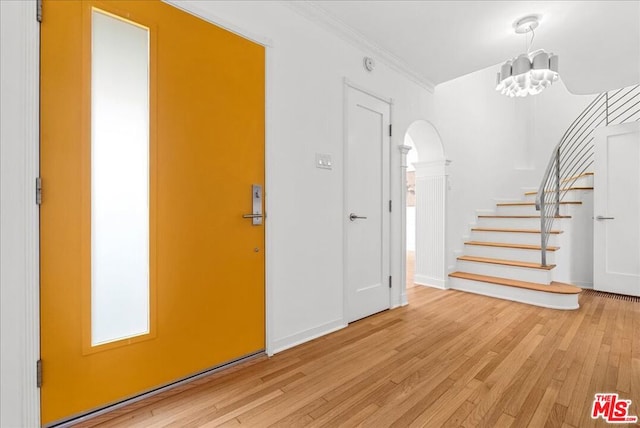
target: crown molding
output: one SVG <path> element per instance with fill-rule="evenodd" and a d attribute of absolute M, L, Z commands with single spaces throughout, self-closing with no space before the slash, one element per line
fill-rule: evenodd
<path fill-rule="evenodd" d="M 367 39 L 364 35 L 325 10 L 309 1 L 281 1 L 285 6 L 302 16 L 317 24 L 348 43 L 360 49 L 371 53 L 376 59 L 420 86 L 431 93 L 434 93 L 434 84 L 423 76 L 414 70 L 405 62 L 400 58 L 394 54 Z"/>

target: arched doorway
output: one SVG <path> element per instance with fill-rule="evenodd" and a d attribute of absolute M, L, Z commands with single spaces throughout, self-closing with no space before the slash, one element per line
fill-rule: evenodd
<path fill-rule="evenodd" d="M 406 215 L 408 286 L 415 284 L 440 288 L 446 288 L 446 218 L 447 168 L 449 162 L 446 158 L 443 145 L 438 131 L 429 121 L 417 120 L 411 124 L 405 135 L 404 145 L 413 148 L 407 154 L 406 170 L 407 196 Z"/>

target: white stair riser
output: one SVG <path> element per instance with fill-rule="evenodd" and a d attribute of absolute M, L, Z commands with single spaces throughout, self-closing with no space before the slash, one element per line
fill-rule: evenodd
<path fill-rule="evenodd" d="M 537 250 L 520 249 L 474 245 L 465 245 L 465 255 L 480 257 L 528 262 L 539 263 L 541 262 L 541 252 Z M 547 253 L 547 263 L 551 264 L 555 264 L 555 259 L 554 252 L 551 251 Z"/>
<path fill-rule="evenodd" d="M 567 201 L 584 201 L 586 197 L 591 197 L 593 194 L 593 190 L 571 190 L 565 195 L 564 200 Z M 524 195 L 523 202 L 536 202 L 536 195 Z M 594 187 L 590 185 L 584 186 L 576 185 L 572 187 Z"/>
<path fill-rule="evenodd" d="M 518 280 L 522 281 L 549 284 L 552 279 L 550 270 L 527 268 L 489 263 L 476 262 L 460 260 L 457 260 L 457 270 L 470 273 Z"/>
<path fill-rule="evenodd" d="M 449 288 L 488 296 L 498 298 L 525 303 L 548 308 L 568 310 L 579 309 L 578 294 L 560 294 L 543 292 L 477 281 L 451 277 L 449 279 Z"/>
<path fill-rule="evenodd" d="M 538 215 L 539 213 L 535 208 L 535 206 L 523 205 L 525 206 L 517 205 L 510 205 L 506 206 L 496 206 L 496 215 Z"/>
<path fill-rule="evenodd" d="M 496 213 L 498 215 L 539 215 L 540 212 L 535 209 L 535 206 L 526 205 L 522 206 L 518 205 L 510 205 L 508 206 L 497 206 Z M 560 204 L 560 215 L 570 215 L 569 209 L 570 211 L 569 205 L 565 204 Z"/>
<path fill-rule="evenodd" d="M 533 229 L 540 230 L 540 218 L 511 218 L 497 217 L 499 218 L 491 217 L 478 217 L 477 222 L 477 227 L 494 228 L 505 228 L 528 229 Z M 554 219 L 553 225 L 553 229 L 563 230 L 562 226 L 564 221 L 571 220 L 569 219 Z"/>
<path fill-rule="evenodd" d="M 526 233 L 504 232 L 471 231 L 470 240 L 472 241 L 489 242 L 508 243 L 519 244 L 540 245 L 541 241 L 541 235 L 537 233 Z M 558 236 L 557 234 L 550 234 L 548 245 L 553 246 L 557 246 Z"/>
<path fill-rule="evenodd" d="M 563 186 L 568 187 L 568 186 L 575 187 L 593 187 L 593 175 L 588 175 L 590 176 L 584 176 L 579 178 L 574 182 L 573 183 L 569 182 L 563 182 Z"/>

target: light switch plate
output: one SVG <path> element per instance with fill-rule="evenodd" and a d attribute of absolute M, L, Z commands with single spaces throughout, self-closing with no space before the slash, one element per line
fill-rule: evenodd
<path fill-rule="evenodd" d="M 315 163 L 317 168 L 326 169 L 332 170 L 333 166 L 333 162 L 330 154 L 328 154 L 316 153 L 316 161 Z"/>

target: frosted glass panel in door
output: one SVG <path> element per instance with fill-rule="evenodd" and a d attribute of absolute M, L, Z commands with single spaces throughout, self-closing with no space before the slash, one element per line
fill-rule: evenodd
<path fill-rule="evenodd" d="M 91 229 L 92 237 L 91 344 L 96 345 L 144 334 L 149 332 L 149 73 L 149 33 L 147 29 L 94 10 L 92 14 L 91 107 Z"/>

